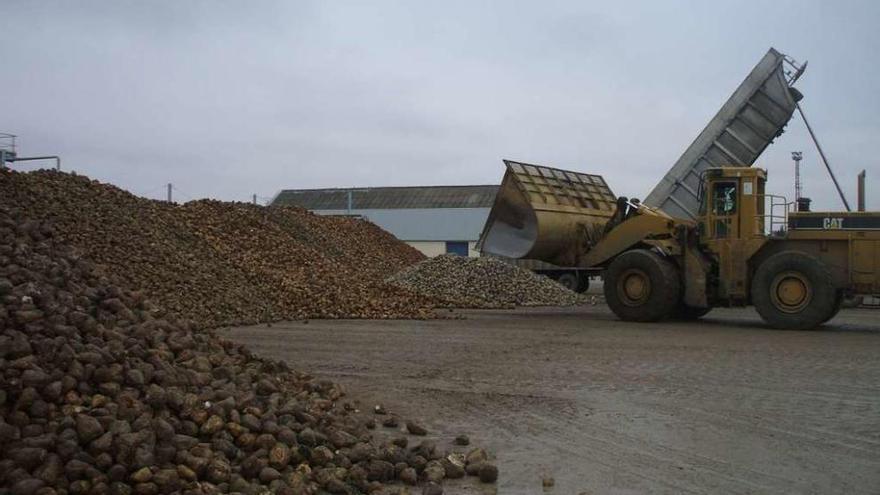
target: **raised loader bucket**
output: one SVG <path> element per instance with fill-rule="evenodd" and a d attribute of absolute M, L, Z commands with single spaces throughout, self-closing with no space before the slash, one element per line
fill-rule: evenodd
<path fill-rule="evenodd" d="M 505 160 L 507 169 L 481 236 L 480 249 L 486 253 L 517 259 L 524 258 L 540 260 L 562 266 L 577 266 L 578 259 L 602 236 L 604 226 L 616 211 L 616 198 L 601 176 L 575 172 Z"/>

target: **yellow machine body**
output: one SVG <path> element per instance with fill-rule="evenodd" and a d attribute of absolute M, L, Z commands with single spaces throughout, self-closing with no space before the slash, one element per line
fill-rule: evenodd
<path fill-rule="evenodd" d="M 760 313 L 768 298 L 781 309 L 777 324 L 785 327 L 788 315 L 798 315 L 802 308 L 833 296 L 835 303 L 824 302 L 838 309 L 843 296 L 880 294 L 880 213 L 794 212 L 785 198 L 765 194 L 766 171 L 758 168 L 736 167 L 709 168 L 702 174 L 699 194 L 701 207 L 696 221 L 678 219 L 633 200 L 615 198 L 602 177 L 506 161 L 508 170 L 480 241 L 483 251 L 506 256 L 534 258 L 558 264 L 612 270 L 619 257 L 631 251 L 641 251 L 640 255 L 628 254 L 627 259 L 640 256 L 659 266 L 665 277 L 677 277 L 676 283 L 668 291 L 677 293 L 673 304 L 699 312 L 715 306 L 737 306 L 755 303 L 755 288 L 759 291 Z M 638 319 L 637 307 L 645 287 L 650 288 L 650 268 L 635 268 L 622 272 L 627 279 L 610 288 L 606 276 L 606 297 L 634 291 L 624 308 L 633 319 Z M 800 260 L 795 268 L 784 268 L 786 256 Z M 791 327 L 807 325 L 805 316 Z M 824 311 L 832 316 L 837 309 Z M 638 280 L 639 269 L 645 279 Z"/>
<path fill-rule="evenodd" d="M 783 198 L 765 194 L 766 171 L 758 168 L 741 168 L 725 167 L 709 170 L 706 179 L 705 199 L 701 213 L 701 240 L 706 252 L 716 257 L 719 282 L 715 299 L 732 304 L 747 304 L 751 301 L 749 289 L 753 272 L 764 260 L 777 253 L 795 251 L 811 256 L 827 267 L 835 287 L 848 295 L 869 295 L 880 294 L 880 212 L 791 212 L 789 203 Z M 732 190 L 735 201 L 731 211 L 725 211 L 726 199 L 721 196 Z"/>

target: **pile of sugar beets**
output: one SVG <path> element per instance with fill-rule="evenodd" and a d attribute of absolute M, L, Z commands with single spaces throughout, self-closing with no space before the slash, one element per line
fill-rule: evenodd
<path fill-rule="evenodd" d="M 443 452 L 436 442 L 381 441 L 373 420 L 364 419 L 339 386 L 293 371 L 284 363 L 258 358 L 242 347 L 221 338 L 153 305 L 144 293 L 125 287 L 116 277 L 60 241 L 51 224 L 29 218 L 25 210 L 0 206 L 0 455 L 0 492 L 16 495 L 83 494 L 233 493 L 252 494 L 269 492 L 281 494 L 406 492 L 406 485 L 420 485 L 424 493 L 442 493 L 440 480 L 473 474 L 490 483 L 498 476 L 482 448 L 459 453 Z"/>
<path fill-rule="evenodd" d="M 518 306 L 565 306 L 581 304 L 586 301 L 585 296 L 575 293 L 547 277 L 535 274 L 531 271 L 491 257 L 472 258 L 446 254 L 427 259 L 406 267 L 387 279 L 389 283 L 438 301 L 440 305 L 465 308 L 510 308 Z"/>
<path fill-rule="evenodd" d="M 90 260 L 103 266 L 124 285 L 141 290 L 159 307 L 196 322 L 201 328 L 308 318 L 432 318 L 432 301 L 384 282 L 384 278 L 425 257 L 417 251 L 371 223 L 356 219 L 316 215 L 297 207 L 264 207 L 250 204 L 207 200 L 192 201 L 181 205 L 141 198 L 121 189 L 78 175 L 49 171 L 22 173 L 0 168 L 0 206 L 25 209 L 33 219 L 50 222 L 60 241 L 77 249 Z"/>

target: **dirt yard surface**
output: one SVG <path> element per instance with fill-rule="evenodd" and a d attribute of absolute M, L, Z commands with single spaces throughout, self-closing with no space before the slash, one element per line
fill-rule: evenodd
<path fill-rule="evenodd" d="M 496 454 L 501 475 L 497 487 L 481 485 L 475 478 L 446 484 L 446 493 L 554 493 L 558 494 L 653 493 L 880 493 L 880 310 L 845 310 L 821 331 L 802 332 L 765 329 L 753 310 L 716 310 L 698 323 L 629 324 L 618 321 L 604 305 L 571 308 L 465 311 L 463 320 L 419 321 L 309 321 L 228 329 L 225 336 L 247 344 L 261 355 L 288 360 L 294 367 L 349 385 L 366 410 L 379 402 L 391 411 L 423 421 L 442 447 L 463 432 Z M 542 489 L 542 477 L 554 477 L 555 487 Z"/>

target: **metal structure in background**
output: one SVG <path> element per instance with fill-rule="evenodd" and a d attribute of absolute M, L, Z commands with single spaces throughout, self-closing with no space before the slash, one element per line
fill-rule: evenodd
<path fill-rule="evenodd" d="M 6 162 L 10 162 L 14 160 L 16 156 L 16 135 L 5 133 L 0 133 L 0 169 L 5 168 Z"/>
<path fill-rule="evenodd" d="M 795 162 L 795 202 L 799 201 L 802 195 L 802 186 L 800 176 L 800 163 L 802 159 L 802 152 L 798 151 L 795 151 L 791 153 L 793 161 Z"/>
<path fill-rule="evenodd" d="M 16 151 L 16 142 L 17 136 L 13 134 L 5 133 L 0 133 L 0 150 L 8 151 L 14 154 Z"/>
<path fill-rule="evenodd" d="M 19 157 L 17 156 L 9 161 L 13 162 L 28 161 L 54 160 L 56 164 L 54 168 L 58 171 L 62 170 L 61 169 L 61 160 L 59 156 L 55 155 L 49 155 L 45 156 L 25 157 Z"/>
<path fill-rule="evenodd" d="M 701 173 L 710 168 L 724 166 L 751 166 L 770 143 L 780 135 L 790 119 L 802 95 L 792 86 L 804 72 L 807 63 L 800 65 L 793 59 L 771 48 L 740 85 L 719 111 L 645 199 L 645 204 L 662 210 L 675 218 L 694 219 L 698 216 Z"/>
<path fill-rule="evenodd" d="M 9 133 L 0 133 L 0 168 L 5 168 L 7 162 L 14 163 L 14 162 L 29 161 L 54 160 L 56 164 L 55 169 L 61 171 L 61 160 L 59 156 L 53 155 L 26 157 L 17 156 L 17 136 Z"/>

